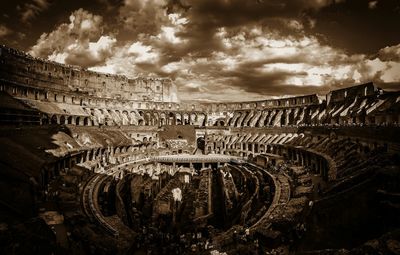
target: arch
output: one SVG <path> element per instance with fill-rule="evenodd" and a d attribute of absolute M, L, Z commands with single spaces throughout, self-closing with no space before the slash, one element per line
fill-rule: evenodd
<path fill-rule="evenodd" d="M 225 121 L 223 120 L 217 120 L 215 124 L 215 126 L 225 126 Z"/>
<path fill-rule="evenodd" d="M 175 124 L 178 125 L 182 125 L 183 124 L 182 121 L 182 115 L 180 113 L 176 113 L 175 116 Z"/>
<path fill-rule="evenodd" d="M 152 119 L 151 114 L 150 112 L 146 112 L 145 115 L 145 119 L 144 117 L 145 121 L 145 125 L 152 125 Z"/>
<path fill-rule="evenodd" d="M 237 116 L 236 114 L 237 118 L 234 120 L 233 125 L 234 126 L 238 126 L 239 124 L 239 122 L 243 113 L 241 112 L 237 112 Z"/>
<path fill-rule="evenodd" d="M 89 117 L 84 117 L 83 120 L 83 125 L 86 126 L 91 126 L 90 123 L 91 125 Z"/>
<path fill-rule="evenodd" d="M 51 120 L 50 118 L 50 123 L 53 124 L 59 124 L 59 121 L 57 115 L 52 115 Z"/>
<path fill-rule="evenodd" d="M 286 110 L 283 110 L 282 113 L 280 120 L 280 126 L 285 126 L 286 124 L 286 118 L 287 118 L 286 114 L 287 114 Z"/>
<path fill-rule="evenodd" d="M 75 121 L 75 125 L 82 125 L 82 117 L 78 116 L 79 117 L 76 117 Z"/>
<path fill-rule="evenodd" d="M 138 122 L 138 116 L 137 112 L 133 111 L 130 111 L 128 114 L 130 122 L 129 120 L 129 124 L 136 125 L 140 124 Z"/>
<path fill-rule="evenodd" d="M 189 117 L 189 119 L 190 125 L 194 125 L 195 121 L 197 121 L 197 114 L 195 113 L 191 113 Z"/>
<path fill-rule="evenodd" d="M 114 151 L 114 154 L 120 154 L 121 152 L 121 151 L 120 147 L 116 147 Z"/>
<path fill-rule="evenodd" d="M 121 114 L 123 122 L 122 120 L 122 123 L 124 125 L 129 125 L 131 123 L 131 119 L 127 111 L 125 110 L 121 112 L 123 113 Z"/>
<path fill-rule="evenodd" d="M 159 114 L 157 112 L 153 112 L 153 116 L 152 117 L 153 121 L 153 125 L 159 126 L 160 125 L 160 121 Z"/>
<path fill-rule="evenodd" d="M 69 116 L 68 115 L 66 124 L 74 124 L 73 121 L 73 116 Z"/>
<path fill-rule="evenodd" d="M 166 115 L 163 111 L 160 115 L 160 126 L 166 125 L 167 123 Z"/>
<path fill-rule="evenodd" d="M 201 113 L 197 115 L 197 117 L 195 125 L 204 126 L 207 118 L 206 119 L 206 115 L 202 113 Z"/>
<path fill-rule="evenodd" d="M 189 125 L 190 124 L 189 119 L 189 114 L 188 113 L 184 113 L 182 116 L 182 124 L 185 125 Z"/>
<path fill-rule="evenodd" d="M 138 124 L 141 125 L 146 125 L 145 116 L 144 112 L 142 111 L 138 111 L 138 113 L 140 117 L 139 121 L 138 119 Z"/>
<path fill-rule="evenodd" d="M 49 119 L 48 115 L 45 114 L 41 116 L 41 124 L 44 125 L 48 125 L 49 123 Z"/>
<path fill-rule="evenodd" d="M 264 153 L 265 151 L 265 145 L 263 144 L 259 144 L 259 153 Z"/>
<path fill-rule="evenodd" d="M 61 125 L 65 125 L 66 123 L 66 116 L 62 115 L 60 118 L 60 123 Z"/>
<path fill-rule="evenodd" d="M 289 110 L 288 119 L 288 123 L 289 125 L 293 125 L 297 124 L 295 122 L 295 110 L 291 110 L 290 112 Z M 301 107 L 300 110 L 302 110 Z"/>
<path fill-rule="evenodd" d="M 169 112 L 168 117 L 168 121 L 167 126 L 168 124 L 171 125 L 176 125 L 176 118 L 174 113 L 173 112 Z"/>
<path fill-rule="evenodd" d="M 203 137 L 198 137 L 196 143 L 197 141 L 197 148 L 202 151 L 204 152 L 205 148 L 205 138 Z"/>

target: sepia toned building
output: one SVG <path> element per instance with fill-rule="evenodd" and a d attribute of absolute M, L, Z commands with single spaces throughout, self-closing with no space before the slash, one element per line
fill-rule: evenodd
<path fill-rule="evenodd" d="M 256 249 L 268 252 L 279 249 L 318 252 L 312 254 L 326 254 L 327 250 L 358 249 L 362 252 L 369 250 L 365 242 L 372 239 L 384 243 L 399 228 L 400 160 L 400 91 L 384 91 L 372 83 L 360 84 L 331 91 L 322 97 L 316 94 L 256 101 L 207 103 L 179 101 L 172 79 L 144 77 L 130 78 L 121 75 L 105 74 L 35 58 L 16 50 L 1 45 L 0 49 L 1 197 L 2 211 L 1 227 L 15 234 L 36 229 L 46 233 L 47 226 L 64 229 L 55 235 L 43 236 L 51 245 L 75 252 L 94 246 L 102 254 L 147 249 L 152 244 L 165 244 L 167 254 L 176 248 L 182 253 L 195 245 L 194 254 L 206 254 L 211 248 L 237 255 L 247 249 Z M 56 212 L 55 222 L 40 214 L 49 211 Z M 338 229 L 347 227 L 351 229 L 345 235 Z M 334 237 L 330 247 L 323 246 Z M 35 236 L 26 242 L 36 242 Z"/>

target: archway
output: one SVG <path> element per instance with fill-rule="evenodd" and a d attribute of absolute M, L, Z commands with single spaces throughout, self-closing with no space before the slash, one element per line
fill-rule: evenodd
<path fill-rule="evenodd" d="M 83 120 L 83 125 L 86 126 L 90 126 L 89 118 L 87 117 L 86 116 Z"/>
<path fill-rule="evenodd" d="M 54 114 L 51 118 L 51 124 L 58 124 L 57 116 L 55 115 Z"/>
<path fill-rule="evenodd" d="M 46 125 L 49 124 L 49 119 L 47 115 L 43 115 L 41 121 L 42 125 Z"/>
<path fill-rule="evenodd" d="M 223 120 L 218 120 L 215 124 L 215 126 L 225 126 L 225 121 Z"/>
<path fill-rule="evenodd" d="M 166 124 L 172 125 L 176 125 L 176 118 L 174 114 L 175 113 L 170 112 L 168 115 L 168 121 L 169 123 Z"/>
<path fill-rule="evenodd" d="M 197 138 L 197 149 L 203 152 L 204 154 L 205 146 L 205 141 L 204 137 L 201 137 Z"/>
<path fill-rule="evenodd" d="M 71 116 L 70 115 L 67 119 L 67 124 L 73 124 L 73 117 Z"/>
<path fill-rule="evenodd" d="M 66 124 L 66 118 L 63 114 L 60 118 L 60 124 L 62 125 Z"/>

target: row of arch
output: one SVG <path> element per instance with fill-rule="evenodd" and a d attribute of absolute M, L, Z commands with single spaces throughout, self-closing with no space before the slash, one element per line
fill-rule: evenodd
<path fill-rule="evenodd" d="M 29 78 L 19 81 L 29 86 L 4 83 L 0 84 L 0 91 L 4 91 L 16 97 L 42 101 L 56 103 L 64 103 L 83 106 L 96 107 L 102 107 L 112 109 L 132 109 L 156 110 L 166 111 L 171 110 L 176 111 L 183 108 L 188 109 L 206 110 L 207 107 L 200 105 L 190 104 L 192 105 L 182 105 L 178 103 L 169 102 L 136 101 L 125 99 L 127 100 L 120 100 L 108 98 L 104 98 L 93 96 L 89 97 L 84 95 L 81 93 L 76 93 L 65 91 L 57 91 L 44 88 L 34 88 L 29 85 Z"/>
<path fill-rule="evenodd" d="M 143 111 L 139 111 L 138 114 L 142 117 L 142 121 L 139 122 L 139 125 L 154 125 L 158 126 L 169 125 L 193 125 L 204 126 L 206 122 L 207 118 L 207 114 L 200 112 L 175 112 Z"/>
<path fill-rule="evenodd" d="M 88 126 L 93 126 L 94 124 L 93 120 L 90 117 L 86 116 L 63 115 L 62 115 L 55 114 L 50 116 L 47 115 L 43 115 L 41 119 L 41 124 L 44 125 L 51 124 L 56 125 L 54 124 L 63 125 L 67 125 Z"/>
<path fill-rule="evenodd" d="M 263 101 L 243 103 L 224 103 L 203 105 L 193 104 L 188 104 L 190 105 L 168 102 L 137 102 L 126 100 L 107 99 L 93 96 L 91 97 L 84 96 L 77 93 L 73 93 L 66 91 L 57 91 L 41 88 L 33 88 L 29 85 L 30 81 L 29 77 L 24 80 L 20 80 L 21 84 L 0 84 L 0 91 L 6 91 L 15 96 L 28 98 L 38 100 L 42 100 L 59 103 L 66 103 L 84 106 L 91 106 L 113 108 L 149 109 L 166 110 L 170 109 L 171 110 L 187 109 L 205 111 L 231 111 L 237 109 L 250 109 L 265 108 L 266 106 L 279 108 L 283 107 L 298 106 L 306 106 L 312 104 L 312 100 L 306 100 L 305 102 L 303 97 L 296 100 L 296 98 Z M 294 99 L 294 101 L 289 103 L 289 101 Z M 27 86 L 23 85 L 24 82 Z M 298 100 L 304 100 L 301 102 Z"/>
<path fill-rule="evenodd" d="M 99 163 L 89 168 L 91 171 L 95 171 L 103 164 L 106 170 L 115 165 L 108 161 L 108 157 L 111 156 L 116 158 L 116 164 L 120 164 L 134 160 L 137 160 L 145 158 L 149 155 L 154 155 L 153 151 L 155 147 L 155 143 L 150 142 L 144 143 L 146 142 L 136 145 L 132 145 L 118 146 L 109 148 L 101 147 L 84 150 L 77 154 L 69 155 L 65 157 L 61 158 L 56 162 L 52 163 L 50 167 L 42 168 L 41 175 L 41 185 L 45 188 L 51 179 L 59 175 L 61 171 L 66 169 L 70 169 L 76 164 L 94 161 L 98 161 Z"/>
<path fill-rule="evenodd" d="M 55 114 L 51 115 L 43 114 L 41 118 L 41 125 L 51 124 L 66 125 L 89 126 L 95 126 L 104 125 L 108 126 L 121 125 L 158 126 L 169 125 L 197 125 L 201 126 L 205 125 L 206 119 L 206 114 L 197 112 L 196 113 L 168 112 L 132 111 L 130 112 L 126 111 L 99 109 L 86 109 L 89 115 L 85 116 L 79 115 L 69 115 Z"/>
<path fill-rule="evenodd" d="M 280 109 L 276 109 L 260 111 L 236 111 L 230 117 L 229 115 L 225 118 L 221 118 L 217 120 L 214 124 L 214 126 L 222 126 L 241 127 L 245 126 L 252 127 L 277 126 L 288 126 L 303 124 L 310 124 L 313 122 L 318 123 L 317 115 L 321 110 L 319 106 L 311 107 L 300 108 Z M 311 116 L 315 116 L 312 120 Z"/>
<path fill-rule="evenodd" d="M 244 152 L 240 156 L 246 155 L 250 153 L 254 154 L 263 153 L 270 153 L 272 149 L 269 144 L 280 143 L 284 143 L 288 142 L 297 137 L 301 136 L 302 138 L 303 134 L 290 133 L 270 134 L 239 134 L 227 136 L 213 135 L 207 137 L 205 145 L 205 152 L 208 153 L 226 154 L 238 156 L 238 152 Z"/>

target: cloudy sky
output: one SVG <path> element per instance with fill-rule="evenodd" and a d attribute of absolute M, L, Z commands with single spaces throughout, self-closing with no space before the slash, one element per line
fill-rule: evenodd
<path fill-rule="evenodd" d="M 0 43 L 28 52 L 35 56 L 63 63 L 77 65 L 97 71 L 122 74 L 132 77 L 143 76 L 171 77 L 178 89 L 181 100 L 221 100 L 226 101 L 255 100 L 283 96 L 316 93 L 323 94 L 329 90 L 370 81 L 387 90 L 400 89 L 400 0 L 89 0 L 15 0 L 3 2 L 0 12 Z"/>

